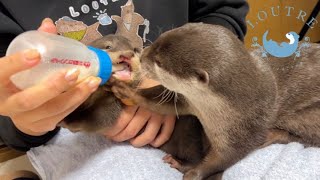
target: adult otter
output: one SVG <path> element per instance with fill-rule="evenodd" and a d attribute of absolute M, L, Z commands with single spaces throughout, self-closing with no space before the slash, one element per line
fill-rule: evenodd
<path fill-rule="evenodd" d="M 183 164 L 179 169 L 185 172 L 184 179 L 203 179 L 213 175 L 221 179 L 222 172 L 257 148 L 276 142 L 286 143 L 292 141 L 298 141 L 305 144 L 320 146 L 320 80 L 320 58 L 319 45 L 314 45 L 298 60 L 294 61 L 292 57 L 282 59 L 272 58 L 268 61 L 250 54 L 237 37 L 228 30 L 220 26 L 199 23 L 195 24 L 189 24 L 162 34 L 152 45 L 144 50 L 141 57 L 142 69 L 168 89 L 175 92 L 178 99 L 158 105 L 158 100 L 152 90 L 162 87 L 136 90 L 129 87 L 120 82 L 114 81 L 112 89 L 119 98 L 130 98 L 139 104 L 166 113 L 192 114 L 198 117 L 203 127 L 210 144 L 210 147 L 202 161 L 192 166 Z"/>

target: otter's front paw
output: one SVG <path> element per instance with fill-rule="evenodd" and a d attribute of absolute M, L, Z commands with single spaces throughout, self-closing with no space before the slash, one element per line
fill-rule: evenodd
<path fill-rule="evenodd" d="M 189 166 L 180 162 L 171 155 L 169 154 L 167 154 L 163 159 L 165 163 L 167 163 L 171 165 L 169 166 L 178 170 L 183 173 L 185 173 L 191 169 L 192 167 L 193 166 Z"/>
<path fill-rule="evenodd" d="M 113 80 L 112 83 L 111 91 L 113 92 L 116 97 L 122 100 L 128 99 L 132 99 L 133 100 L 136 94 L 136 89 L 134 89 L 128 85 L 124 82 L 116 80 Z"/>

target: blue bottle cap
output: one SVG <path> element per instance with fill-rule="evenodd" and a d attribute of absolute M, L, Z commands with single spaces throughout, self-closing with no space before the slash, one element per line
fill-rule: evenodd
<path fill-rule="evenodd" d="M 99 76 L 102 80 L 100 85 L 102 85 L 106 83 L 109 79 L 111 77 L 112 71 L 112 62 L 110 57 L 105 51 L 89 46 L 88 45 L 88 49 L 89 49 L 94 52 L 95 52 L 99 59 L 99 69 L 98 78 Z"/>

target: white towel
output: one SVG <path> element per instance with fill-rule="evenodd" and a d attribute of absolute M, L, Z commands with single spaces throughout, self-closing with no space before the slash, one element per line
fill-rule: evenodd
<path fill-rule="evenodd" d="M 182 178 L 182 174 L 176 170 L 169 167 L 169 165 L 163 163 L 162 158 L 166 154 L 159 150 L 150 147 L 140 148 L 135 148 L 127 143 L 115 143 L 108 140 L 104 137 L 95 135 L 90 135 L 79 133 L 74 134 L 62 128 L 58 135 L 46 145 L 31 149 L 27 154 L 31 162 L 40 175 L 43 180 L 113 180 L 122 180 L 131 179 L 136 180 L 149 179 L 160 179 L 167 180 L 180 179 Z"/>
<path fill-rule="evenodd" d="M 280 144 L 275 144 L 267 147 L 263 149 L 258 150 L 252 153 L 241 161 L 231 167 L 225 172 L 223 177 L 228 180 L 235 179 L 256 180 L 260 179 L 277 180 L 315 180 L 320 179 L 320 149 L 314 147 L 304 148 L 304 146 L 298 143 L 291 143 L 286 145 Z"/>
<path fill-rule="evenodd" d="M 150 147 L 140 148 L 135 148 L 126 143 L 114 143 L 107 140 L 103 137 L 94 135 L 88 135 L 80 133 L 75 134 L 63 129 L 55 138 L 46 145 L 33 149 L 28 152 L 28 156 L 34 166 L 44 180 L 102 180 L 106 179 L 111 180 L 117 180 L 128 179 L 139 180 L 146 179 L 161 180 L 182 179 L 182 174 L 174 169 L 170 168 L 168 164 L 163 163 L 162 158 L 165 154 L 159 150 Z M 224 172 L 223 179 L 228 180 L 256 180 L 260 179 L 281 180 L 320 180 L 320 148 L 304 148 L 300 143 L 291 143 L 287 145 L 274 144 L 263 149 L 257 150 Z"/>

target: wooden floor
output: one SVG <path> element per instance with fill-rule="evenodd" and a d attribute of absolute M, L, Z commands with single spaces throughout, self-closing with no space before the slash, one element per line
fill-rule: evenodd
<path fill-rule="evenodd" d="M 11 180 L 20 177 L 29 177 L 34 179 L 38 179 L 35 177 L 38 177 L 37 174 L 36 170 L 34 169 L 25 153 L 16 151 L 2 144 L 2 146 L 0 143 L 0 180 Z"/>
<path fill-rule="evenodd" d="M 24 153 L 13 150 L 8 147 L 4 145 L 0 145 L 0 163 L 7 161 L 11 159 L 13 159 L 20 156 L 26 154 Z"/>

